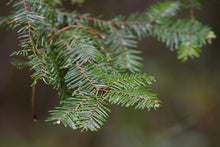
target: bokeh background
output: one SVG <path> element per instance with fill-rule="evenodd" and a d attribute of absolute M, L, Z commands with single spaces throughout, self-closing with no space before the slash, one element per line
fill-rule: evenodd
<path fill-rule="evenodd" d="M 29 70 L 24 70 L 20 71 L 10 64 L 11 58 L 9 55 L 15 50 L 19 49 L 15 31 L 10 31 L 7 27 L 0 30 L 0 134 L 0 146 L 5 147 L 9 147 L 13 146 L 20 147 L 58 147 L 62 146 L 69 147 L 178 147 L 215 147 L 220 146 L 220 110 L 219 106 L 220 102 L 220 58 L 219 39 L 214 40 L 212 45 L 204 47 L 200 58 L 181 63 L 181 61 L 177 60 L 176 53 L 168 50 L 163 43 L 160 43 L 153 38 L 148 38 L 139 42 L 139 49 L 143 51 L 144 65 L 143 71 L 156 76 L 157 81 L 153 86 L 154 92 L 159 94 L 160 99 L 163 101 L 163 106 L 159 110 L 145 111 L 135 110 L 132 108 L 122 108 L 116 105 L 112 106 L 112 112 L 103 128 L 98 132 L 86 132 L 74 131 L 69 128 L 65 128 L 61 125 L 57 126 L 44 121 L 48 116 L 48 111 L 54 108 L 58 103 L 59 99 L 56 92 L 42 82 L 37 85 L 36 92 L 36 112 L 38 116 L 38 121 L 33 123 L 31 112 L 31 82 Z M 102 13 L 107 20 L 119 14 L 127 15 L 132 12 L 143 11 L 150 5 L 156 2 L 152 0 L 86 0 L 86 2 L 82 7 L 72 6 L 67 3 L 67 9 L 77 10 L 81 12 L 90 12 L 94 17 Z M 220 0 L 202 0 L 202 10 L 195 13 L 196 18 L 205 24 L 209 24 L 218 36 L 220 32 Z M 11 13 L 11 7 L 5 6 L 6 0 L 1 0 L 0 5 L 0 16 L 5 16 Z M 182 12 L 183 16 L 188 12 Z"/>

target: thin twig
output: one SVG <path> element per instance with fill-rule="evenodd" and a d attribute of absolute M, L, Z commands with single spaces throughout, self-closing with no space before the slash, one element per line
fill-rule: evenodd
<path fill-rule="evenodd" d="M 190 0 L 190 20 L 193 21 L 194 17 L 194 11 L 193 4 L 193 0 Z"/>
<path fill-rule="evenodd" d="M 33 121 L 36 122 L 37 120 L 37 116 L 35 112 L 35 92 L 36 84 L 34 84 L 32 88 L 32 95 L 31 99 L 32 107 L 32 113 Z"/>
<path fill-rule="evenodd" d="M 119 75 L 121 74 L 117 71 L 117 70 L 110 66 L 106 66 L 107 68 L 113 71 Z"/>

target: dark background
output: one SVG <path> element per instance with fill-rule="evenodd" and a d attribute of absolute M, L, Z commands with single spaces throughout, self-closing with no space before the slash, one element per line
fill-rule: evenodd
<path fill-rule="evenodd" d="M 54 108 L 58 103 L 59 99 L 56 92 L 42 82 L 37 85 L 36 92 L 36 111 L 38 115 L 38 120 L 35 124 L 32 120 L 31 109 L 31 82 L 29 70 L 24 70 L 20 71 L 10 64 L 11 58 L 9 55 L 15 50 L 19 50 L 16 32 L 4 28 L 0 30 L 0 65 L 1 69 L 0 74 L 0 146 L 6 147 L 11 146 L 23 147 L 27 146 L 40 147 L 48 147 L 52 146 L 56 147 L 63 146 L 86 147 L 186 147 L 212 147 L 220 146 L 219 136 L 220 138 L 220 111 L 219 107 L 220 101 L 220 60 L 219 39 L 214 40 L 212 44 L 204 47 L 200 58 L 181 63 L 177 58 L 176 53 L 168 50 L 163 43 L 160 43 L 153 38 L 148 38 L 140 41 L 139 49 L 143 51 L 144 65 L 143 71 L 156 76 L 157 81 L 153 86 L 154 92 L 159 94 L 160 99 L 163 101 L 163 106 L 157 110 L 147 111 L 134 110 L 133 108 L 122 108 L 116 105 L 112 106 L 112 112 L 104 126 L 99 132 L 86 132 L 74 131 L 69 128 L 65 128 L 61 125 L 57 126 L 44 121 L 48 116 L 48 111 Z M 81 12 L 90 12 L 93 17 L 103 13 L 106 19 L 111 18 L 119 14 L 127 15 L 131 12 L 142 11 L 151 4 L 156 2 L 152 0 L 87 0 L 85 4 L 80 8 L 67 5 L 67 9 L 77 9 Z M 205 24 L 209 24 L 218 36 L 220 31 L 220 0 L 202 0 L 202 10 L 195 13 L 196 18 Z M 10 15 L 11 7 L 5 6 L 6 0 L 1 0 L 0 5 L 0 16 Z M 182 14 L 187 14 L 187 12 L 182 12 Z"/>

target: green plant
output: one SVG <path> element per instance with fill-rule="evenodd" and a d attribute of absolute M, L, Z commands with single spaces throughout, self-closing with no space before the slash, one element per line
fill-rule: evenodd
<path fill-rule="evenodd" d="M 104 123 L 110 111 L 109 104 L 119 104 L 126 107 L 134 106 L 138 109 L 145 109 L 158 108 L 161 102 L 158 99 L 157 95 L 151 92 L 151 84 L 155 81 L 154 77 L 140 72 L 142 58 L 139 57 L 140 51 L 134 50 L 137 46 L 137 40 L 152 36 L 165 43 L 172 50 L 177 50 L 178 58 L 185 62 L 189 58 L 199 57 L 200 49 L 206 42 L 210 43 L 215 36 L 214 32 L 208 27 L 195 20 L 193 14 L 193 8 L 199 8 L 200 6 L 197 0 L 186 1 L 168 1 L 159 3 L 147 9 L 146 12 L 134 13 L 127 17 L 120 16 L 108 21 L 101 19 L 88 16 L 88 14 L 81 14 L 77 12 L 66 12 L 61 8 L 62 4 L 62 0 L 12 0 L 8 3 L 12 5 L 15 11 L 9 16 L 1 19 L 0 24 L 2 26 L 9 25 L 11 29 L 17 29 L 21 50 L 15 52 L 11 54 L 24 56 L 24 60 L 13 60 L 11 63 L 21 69 L 28 67 L 32 72 L 33 88 L 39 80 L 43 80 L 46 84 L 57 90 L 60 97 L 60 106 L 50 112 L 51 115 L 47 121 L 53 121 L 57 124 L 61 123 L 74 129 L 77 129 L 97 131 Z M 177 12 L 190 7 L 190 17 L 183 19 L 176 19 Z M 73 3 L 82 3 L 84 0 L 72 0 Z"/>

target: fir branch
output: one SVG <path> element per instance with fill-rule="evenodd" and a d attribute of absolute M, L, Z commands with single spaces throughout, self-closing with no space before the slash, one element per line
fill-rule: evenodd
<path fill-rule="evenodd" d="M 28 29 L 29 40 L 31 44 L 32 48 L 32 50 L 38 61 L 40 65 L 41 76 L 43 77 L 44 76 L 42 66 L 42 64 L 37 54 L 38 53 L 40 55 L 41 55 L 38 50 L 35 46 L 33 41 L 31 37 L 31 25 L 29 19 L 27 7 L 26 2 L 27 1 L 23 0 L 23 3 L 25 11 L 26 18 L 28 26 L 27 30 Z M 35 47 L 37 51 L 37 53 L 36 54 Z"/>
<path fill-rule="evenodd" d="M 152 100 L 149 98 L 147 98 L 151 96 L 150 92 L 149 95 L 150 96 L 146 97 L 138 96 L 137 92 L 135 90 L 134 94 L 131 94 L 131 91 L 120 91 L 104 90 L 106 93 L 107 97 L 111 97 L 109 101 L 112 103 L 122 104 L 123 107 L 125 105 L 127 107 L 134 105 L 136 103 L 138 103 L 135 108 L 142 109 L 146 108 L 147 107 L 149 111 L 151 107 L 158 108 L 159 108 L 160 104 L 159 104 L 158 100 Z"/>
<path fill-rule="evenodd" d="M 216 36 L 209 26 L 204 25 L 194 19 L 194 9 L 198 3 L 197 1 L 189 0 L 185 3 L 179 1 L 175 1 L 160 2 L 143 12 L 130 14 L 128 17 L 116 17 L 110 20 L 106 20 L 75 12 L 66 12 L 61 8 L 56 8 L 62 3 L 61 0 L 52 1 L 46 0 L 26 1 L 28 0 L 14 0 L 10 2 L 13 6 L 15 10 L 13 14 L 0 20 L 0 25 L 3 26 L 7 23 L 11 29 L 17 28 L 20 42 L 21 50 L 13 52 L 12 55 L 24 55 L 25 61 L 15 60 L 11 63 L 20 69 L 28 67 L 33 71 L 32 78 L 34 77 L 33 90 L 37 81 L 41 79 L 48 85 L 57 90 L 60 97 L 60 106 L 51 111 L 48 120 L 53 121 L 57 124 L 61 123 L 74 129 L 78 129 L 96 131 L 103 125 L 110 111 L 108 103 L 119 104 L 126 107 L 133 106 L 138 109 L 156 109 L 161 105 L 157 95 L 151 92 L 151 85 L 154 80 L 154 77 L 139 73 L 142 58 L 137 55 L 141 52 L 136 50 L 137 46 L 137 40 L 152 36 L 165 43 L 171 49 L 176 49 L 179 59 L 185 61 L 189 58 L 199 57 L 201 47 L 212 41 Z M 175 16 L 183 7 L 190 8 L 190 19 L 176 19 Z M 126 74 L 127 69 L 133 74 Z M 74 2 L 81 2 L 81 0 L 71 0 Z"/>
<path fill-rule="evenodd" d="M 69 16 L 75 18 L 81 19 L 85 19 L 93 22 L 99 22 L 112 25 L 118 25 L 122 26 L 129 25 L 150 25 L 151 27 L 165 31 L 177 33 L 182 34 L 194 35 L 203 36 L 207 36 L 208 34 L 208 33 L 206 34 L 197 32 L 195 33 L 184 31 L 177 30 L 163 27 L 157 25 L 151 22 L 134 21 L 120 21 L 122 22 L 114 21 L 107 21 L 102 19 L 92 18 L 94 17 L 80 16 L 76 16 L 66 13 L 65 13 L 58 11 L 54 11 L 65 16 Z"/>
<path fill-rule="evenodd" d="M 87 131 L 90 121 L 91 123 L 91 120 L 93 116 L 101 101 L 103 97 L 101 96 L 103 96 L 103 92 L 101 92 L 101 94 L 97 102 L 90 115 L 84 127 L 84 129 L 86 129 Z"/>
<path fill-rule="evenodd" d="M 205 44 L 203 40 L 209 37 L 207 37 L 211 30 L 205 32 L 203 31 L 191 31 L 199 26 L 191 28 L 191 27 L 184 27 L 183 26 L 178 28 L 176 27 L 179 22 L 175 23 L 172 26 L 171 23 L 167 23 L 166 21 L 171 19 L 176 13 L 180 8 L 180 2 L 174 2 L 168 1 L 163 3 L 158 3 L 157 5 L 153 6 L 145 12 L 138 14 L 133 14 L 128 17 L 126 21 L 117 21 L 121 18 L 116 18 L 108 21 L 101 19 L 94 18 L 89 16 L 83 16 L 74 14 L 64 13 L 57 10 L 54 12 L 62 15 L 76 19 L 76 22 L 78 22 L 77 18 L 78 19 L 86 20 L 94 23 L 94 25 L 97 24 L 100 28 L 105 27 L 114 31 L 122 45 L 123 53 L 125 57 L 125 68 L 129 70 L 128 64 L 129 66 L 128 59 L 128 52 L 124 43 L 123 44 L 123 39 L 116 27 L 124 28 L 127 27 L 126 31 L 130 30 L 135 32 L 139 38 L 143 38 L 141 36 L 147 36 L 146 30 L 148 30 L 150 35 L 151 35 L 153 31 L 153 36 L 157 37 L 160 42 L 161 38 L 163 42 L 166 42 L 166 45 L 171 49 L 178 49 L 180 44 L 187 40 L 194 40 L 196 35 L 197 37 L 198 45 L 202 47 L 201 42 L 202 40 L 204 46 Z M 193 4 L 191 0 L 191 15 L 193 15 Z M 163 39 L 167 37 L 167 32 L 171 33 L 170 38 L 168 39 Z M 185 20 L 180 20 L 182 24 L 186 23 L 186 26 L 188 22 L 183 22 Z M 175 42 L 169 42 L 174 39 L 175 39 Z M 144 17 L 148 20 L 143 21 Z M 163 32 L 161 36 L 160 34 L 161 30 Z M 212 40 L 209 38 L 208 43 Z M 87 22 L 81 22 L 84 23 L 90 24 Z M 201 30 L 203 29 L 201 25 Z"/>
<path fill-rule="evenodd" d="M 150 102 L 158 104 L 158 101 L 150 100 L 150 99 L 139 96 L 134 95 L 127 93 L 115 91 L 107 90 L 103 90 L 106 92 L 117 94 L 131 97 L 136 98 L 141 100 L 145 100 Z"/>
<path fill-rule="evenodd" d="M 122 38 L 115 27 L 114 24 L 111 24 L 111 26 L 114 32 L 117 36 L 120 42 L 121 43 L 125 58 L 126 69 L 128 69 L 128 60 L 126 48 L 125 44 L 123 43 L 123 39 Z"/>
<path fill-rule="evenodd" d="M 190 32 L 178 30 L 173 29 L 169 28 L 162 27 L 154 24 L 151 24 L 152 27 L 160 30 L 169 32 L 174 33 L 188 35 L 193 35 L 202 36 L 206 36 L 209 34 L 207 33 L 208 34 L 196 32 Z"/>
<path fill-rule="evenodd" d="M 197 57 L 197 59 L 200 55 L 201 50 L 198 48 L 195 42 L 196 41 L 194 41 L 190 39 L 190 40 L 187 41 L 181 44 L 177 53 L 178 55 L 178 59 L 181 59 L 183 63 L 184 62 L 189 58 L 187 57 L 189 57 L 193 59 L 195 57 Z"/>
<path fill-rule="evenodd" d="M 62 99 L 66 99 L 70 96 L 69 95 L 66 91 L 65 89 L 67 88 L 63 85 L 65 85 L 62 80 L 62 76 L 61 72 L 62 72 L 59 67 L 60 67 L 59 63 L 57 63 L 55 58 L 54 57 L 53 53 L 50 54 L 52 54 L 48 60 L 49 60 L 53 63 L 48 65 L 52 66 L 53 67 L 49 69 L 51 69 L 50 72 L 51 70 L 51 75 L 47 76 L 50 77 L 52 78 L 52 76 L 54 80 L 48 80 L 49 82 L 53 87 L 55 89 L 59 91 L 60 91 L 60 96 Z M 56 73 L 53 73 L 54 72 Z M 55 80 L 56 79 L 58 80 Z"/>
<path fill-rule="evenodd" d="M 66 33 L 70 34 L 74 39 L 77 43 L 77 45 L 78 43 L 81 48 L 82 48 L 89 58 L 91 62 L 94 66 L 94 67 L 100 71 L 106 78 L 110 80 L 106 74 L 107 73 L 105 73 L 97 66 L 95 62 L 90 55 L 87 50 L 80 42 L 74 35 L 73 33 L 67 31 Z"/>
<path fill-rule="evenodd" d="M 80 64 L 77 63 L 77 65 L 80 70 L 84 76 L 92 86 L 92 88 L 93 86 L 95 90 L 99 90 L 99 89 L 88 77 L 80 65 Z"/>
<path fill-rule="evenodd" d="M 106 89 L 110 88 L 116 84 L 119 84 L 123 82 L 132 81 L 133 84 L 134 80 L 140 80 L 148 78 L 146 75 L 144 75 L 140 74 L 140 75 L 137 74 L 129 77 L 128 77 L 125 75 L 121 76 L 120 78 L 120 75 L 116 81 L 112 81 L 111 83 L 113 84 L 111 84 L 104 89 Z M 129 86 L 128 82 L 127 84 L 126 82 L 127 85 L 124 86 Z"/>
<path fill-rule="evenodd" d="M 72 113 L 78 110 L 79 107 L 93 96 L 96 92 L 96 89 L 94 92 L 83 101 L 82 101 L 75 107 L 70 111 L 65 114 L 60 118 L 58 119 L 56 123 L 59 124 L 61 123 L 63 119 L 64 119 Z"/>
<path fill-rule="evenodd" d="M 60 33 L 72 28 L 80 28 L 85 30 L 89 33 L 100 36 L 101 38 L 105 40 L 107 38 L 105 36 L 101 34 L 97 31 L 96 31 L 91 28 L 84 27 L 78 24 L 77 25 L 73 25 L 67 26 L 59 30 L 55 33 L 55 36 L 59 34 Z"/>

